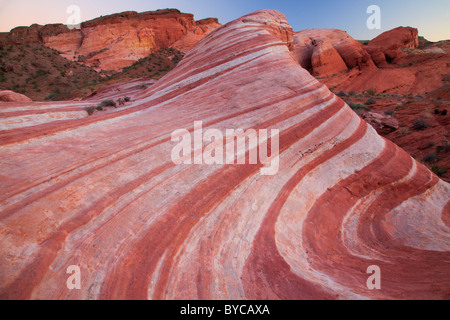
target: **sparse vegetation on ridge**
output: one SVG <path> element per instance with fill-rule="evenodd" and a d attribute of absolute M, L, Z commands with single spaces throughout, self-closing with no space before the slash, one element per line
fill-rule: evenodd
<path fill-rule="evenodd" d="M 182 52 L 172 48 L 164 48 L 138 61 L 120 72 L 104 71 L 97 72 L 94 68 L 83 65 L 75 61 L 71 61 L 61 56 L 57 51 L 39 44 L 28 44 L 7 47 L 8 49 L 0 48 L 0 90 L 11 90 L 25 95 L 34 100 L 69 100 L 84 97 L 99 89 L 111 84 L 138 78 L 150 78 L 159 79 L 175 67 L 184 56 Z"/>

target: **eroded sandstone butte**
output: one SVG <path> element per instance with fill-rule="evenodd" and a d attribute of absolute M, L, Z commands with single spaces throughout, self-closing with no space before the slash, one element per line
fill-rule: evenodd
<path fill-rule="evenodd" d="M 314 75 L 318 77 L 325 77 L 338 74 L 351 68 L 366 69 L 376 69 L 373 61 L 370 55 L 359 42 L 354 39 L 344 31 L 336 29 L 307 29 L 294 33 L 294 54 L 296 58 L 303 67 L 308 70 Z"/>
<path fill-rule="evenodd" d="M 450 219 L 449 186 L 397 146 L 381 137 L 343 102 L 298 64 L 292 51 L 292 31 L 283 15 L 276 11 L 263 10 L 248 15 L 219 28 L 195 45 L 175 69 L 146 90 L 132 88 L 134 100 L 124 107 L 96 113 L 89 117 L 83 109 L 94 101 L 32 103 L 12 103 L 1 107 L 0 165 L 0 298 L 5 299 L 372 299 L 450 299 Z M 280 167 L 275 176 L 260 175 L 261 165 L 175 165 L 171 159 L 171 133 L 179 128 L 193 131 L 194 121 L 202 120 L 204 129 L 279 129 Z M 66 286 L 67 268 L 72 265 L 81 267 L 81 290 L 69 290 Z M 373 265 L 381 267 L 381 290 L 369 290 L 367 268 Z"/>
<path fill-rule="evenodd" d="M 183 13 L 175 9 L 164 9 L 140 13 L 132 11 L 105 16 L 81 23 L 80 29 L 70 29 L 64 24 L 36 25 L 14 28 L 11 32 L 0 37 L 0 43 L 9 44 L 19 44 L 39 42 L 62 53 L 63 56 L 71 60 L 76 60 L 84 64 L 104 70 L 119 70 L 134 63 L 138 60 L 147 56 L 151 53 L 165 47 L 173 47 L 186 52 L 197 42 L 220 25 L 217 19 L 213 18 L 195 21 L 192 14 Z"/>
<path fill-rule="evenodd" d="M 448 91 L 446 85 L 450 68 L 450 53 L 448 41 L 443 41 L 432 43 L 418 37 L 418 30 L 410 27 L 400 27 L 385 32 L 365 45 L 355 40 L 344 31 L 335 29 L 308 29 L 294 33 L 294 55 L 297 61 L 313 75 L 330 88 L 336 91 L 346 91 L 363 92 L 368 89 L 375 88 L 378 93 L 419 94 L 425 94 L 437 90 Z"/>

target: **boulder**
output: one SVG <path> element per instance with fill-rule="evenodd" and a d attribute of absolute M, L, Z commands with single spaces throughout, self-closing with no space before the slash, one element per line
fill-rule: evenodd
<path fill-rule="evenodd" d="M 17 93 L 9 90 L 0 90 L 0 102 L 28 102 L 32 101 L 31 99 L 26 96 L 22 94 Z"/>
<path fill-rule="evenodd" d="M 394 117 L 386 114 L 373 111 L 369 111 L 361 114 L 361 117 L 375 129 L 378 133 L 382 135 L 386 135 L 390 133 L 399 129 L 399 124 L 398 120 Z"/>

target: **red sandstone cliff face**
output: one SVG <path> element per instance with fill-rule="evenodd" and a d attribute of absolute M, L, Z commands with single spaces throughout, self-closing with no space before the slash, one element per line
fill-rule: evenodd
<path fill-rule="evenodd" d="M 193 28 L 178 40 L 172 44 L 172 48 L 173 47 L 183 52 L 188 52 L 196 43 L 202 39 L 211 32 L 221 26 L 221 24 L 219 24 L 217 19 L 210 18 L 197 21 L 194 28 Z"/>
<path fill-rule="evenodd" d="M 375 88 L 378 93 L 423 94 L 437 90 L 447 84 L 447 75 L 450 71 L 450 52 L 448 44 L 444 41 L 436 44 L 428 44 L 426 48 L 419 48 L 419 39 L 417 29 L 406 27 L 400 27 L 384 33 L 370 42 L 369 45 L 363 45 L 351 37 L 344 31 L 333 29 L 309 29 L 294 33 L 294 43 L 293 56 L 299 63 L 303 67 L 334 91 L 348 91 L 362 92 L 370 88 Z M 345 63 L 346 67 L 342 64 L 342 59 Z"/>
<path fill-rule="evenodd" d="M 377 65 L 385 65 L 385 61 L 391 62 L 408 55 L 401 48 L 412 49 L 419 48 L 419 38 L 417 29 L 409 27 L 399 27 L 383 33 L 368 43 L 370 44 L 365 48 L 372 56 Z"/>
<path fill-rule="evenodd" d="M 366 69 L 374 69 L 375 65 L 370 56 L 360 43 L 355 40 L 343 31 L 335 29 L 308 29 L 294 33 L 294 55 L 301 65 L 305 68 L 311 70 L 314 75 L 319 77 L 332 75 L 344 71 L 351 68 Z M 319 52 L 326 53 L 324 59 L 329 60 L 325 63 L 319 63 L 314 66 L 311 60 L 314 53 L 316 61 L 320 56 L 318 57 Z M 330 50 L 331 46 L 337 51 L 338 55 Z M 345 69 L 341 61 L 345 62 L 346 67 Z M 328 50 L 322 50 L 325 45 Z"/>
<path fill-rule="evenodd" d="M 342 58 L 339 54 L 337 50 L 328 42 L 324 42 L 319 44 L 315 46 L 313 54 L 311 60 L 313 75 L 318 77 L 325 76 L 329 76 L 346 71 L 348 70 L 347 66 Z"/>
<path fill-rule="evenodd" d="M 64 57 L 104 70 L 119 70 L 129 65 L 159 49 L 172 46 L 186 52 L 198 41 L 220 25 L 217 20 L 211 18 L 196 22 L 192 14 L 186 14 L 174 9 L 167 9 L 151 12 L 125 12 L 102 17 L 82 23 L 80 29 L 70 30 L 66 25 L 56 24 L 43 26 L 35 25 L 28 27 L 20 27 L 12 30 L 4 41 L 20 44 L 32 42 L 41 42 L 45 45 L 61 52 Z"/>
<path fill-rule="evenodd" d="M 263 10 L 236 20 L 216 30 L 194 46 L 176 68 L 146 90 L 133 89 L 133 101 L 124 107 L 97 113 L 89 117 L 83 109 L 94 101 L 12 104 L 2 111 L 0 138 L 0 299 L 353 299 L 448 299 L 450 295 L 450 217 L 449 186 L 394 144 L 382 138 L 343 102 L 301 67 L 291 54 L 291 29 L 280 12 Z M 279 129 L 280 168 L 275 176 L 260 175 L 261 165 L 176 165 L 171 161 L 172 131 L 179 129 L 193 130 L 193 122 L 202 120 L 204 129 Z M 382 290 L 368 290 L 366 269 L 373 264 L 381 268 Z M 71 264 L 81 267 L 82 285 L 80 290 L 67 290 L 67 270 Z"/>
<path fill-rule="evenodd" d="M 419 40 L 418 31 L 416 28 L 406 27 L 399 27 L 383 33 L 369 42 L 369 46 L 374 47 L 378 47 L 384 52 L 388 54 L 392 51 L 394 51 L 399 48 L 414 49 L 419 47 Z"/>

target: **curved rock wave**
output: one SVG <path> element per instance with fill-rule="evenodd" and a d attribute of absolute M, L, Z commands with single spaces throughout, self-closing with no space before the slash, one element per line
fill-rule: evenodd
<path fill-rule="evenodd" d="M 219 28 L 197 43 L 176 68 L 148 89 L 135 89 L 132 102 L 123 107 L 87 115 L 84 109 L 89 102 L 9 104 L 1 110 L 0 222 L 0 298 L 5 299 L 429 299 L 450 299 L 450 215 L 449 186 L 397 146 L 381 137 L 343 102 L 299 65 L 291 51 L 293 44 L 292 30 L 282 13 L 262 9 Z M 171 158 L 173 132 L 183 128 L 194 134 L 194 122 L 203 121 L 203 129 L 256 129 L 279 130 L 279 171 L 274 175 L 261 175 L 262 164 L 175 165 Z M 381 271 L 381 290 L 370 290 L 367 285 L 369 266 L 378 266 Z M 80 290 L 67 289 L 68 266 L 80 266 Z M 248 144 L 244 154 L 249 155 L 252 149 Z"/>

